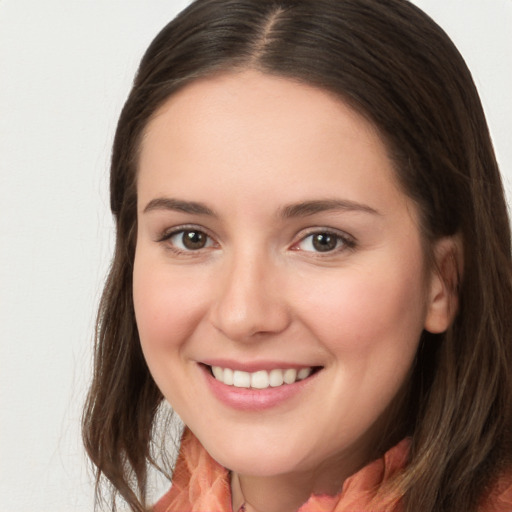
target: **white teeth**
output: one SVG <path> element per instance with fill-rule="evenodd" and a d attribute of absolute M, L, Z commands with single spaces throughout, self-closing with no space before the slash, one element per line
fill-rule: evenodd
<path fill-rule="evenodd" d="M 270 371 L 269 376 L 269 380 L 270 386 L 275 387 L 281 386 L 284 382 L 283 371 L 278 369 L 275 369 Z"/>
<path fill-rule="evenodd" d="M 305 367 L 298 370 L 294 369 L 274 369 L 269 372 L 265 370 L 261 370 L 251 373 L 238 370 L 233 370 L 229 368 L 224 368 L 217 366 L 212 366 L 212 372 L 215 379 L 227 385 L 243 388 L 266 389 L 270 387 L 278 387 L 284 384 L 292 384 L 297 381 L 305 379 L 310 376 L 313 370 L 311 367 Z"/>
<path fill-rule="evenodd" d="M 251 388 L 264 389 L 268 387 L 269 387 L 269 373 L 263 370 L 251 374 Z"/>
<path fill-rule="evenodd" d="M 233 385 L 234 383 L 234 374 L 233 370 L 229 369 L 230 368 L 225 368 L 223 372 L 223 382 L 227 385 Z"/>
<path fill-rule="evenodd" d="M 224 381 L 224 371 L 221 367 L 215 366 L 211 368 L 213 369 L 212 370 L 213 374 L 217 380 Z"/>
<path fill-rule="evenodd" d="M 235 387 L 248 388 L 251 386 L 251 376 L 252 375 L 247 372 L 235 370 L 233 376 L 233 384 Z"/>
<path fill-rule="evenodd" d="M 297 371 L 294 369 L 285 369 L 283 379 L 286 384 L 291 384 L 291 383 L 295 382 L 297 375 Z"/>
<path fill-rule="evenodd" d="M 311 374 L 312 370 L 311 368 L 304 368 L 300 369 L 297 375 L 297 379 L 299 380 L 302 380 L 306 378 Z"/>

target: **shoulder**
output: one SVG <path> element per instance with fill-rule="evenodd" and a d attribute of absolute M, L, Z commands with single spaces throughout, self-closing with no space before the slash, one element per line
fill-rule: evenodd
<path fill-rule="evenodd" d="M 491 487 L 489 492 L 484 496 L 479 508 L 479 512 L 512 512 L 512 468 L 507 472 L 503 472 Z"/>

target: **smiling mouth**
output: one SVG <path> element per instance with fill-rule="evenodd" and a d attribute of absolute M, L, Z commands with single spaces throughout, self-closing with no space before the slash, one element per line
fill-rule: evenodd
<path fill-rule="evenodd" d="M 248 372 L 215 366 L 209 366 L 211 375 L 218 381 L 226 385 L 241 388 L 263 389 L 274 388 L 292 384 L 306 379 L 321 369 L 321 367 L 305 367 L 297 369 L 289 368 L 285 369 L 259 370 L 255 372 Z"/>

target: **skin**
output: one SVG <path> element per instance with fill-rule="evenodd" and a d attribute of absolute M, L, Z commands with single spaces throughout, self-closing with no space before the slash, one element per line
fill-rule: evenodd
<path fill-rule="evenodd" d="M 440 274 L 426 268 L 416 206 L 398 186 L 393 166 L 377 130 L 359 114 L 331 94 L 310 86 L 248 70 L 197 80 L 168 99 L 147 126 L 140 153 L 138 181 L 138 229 L 134 273 L 134 305 L 142 347 L 152 375 L 168 401 L 216 460 L 231 470 L 234 508 L 246 500 L 248 511 L 293 512 L 313 493 L 337 493 L 344 479 L 368 463 L 390 404 L 406 381 L 423 328 L 438 333 L 448 328 L 453 305 Z M 199 362 L 218 357 L 257 365 L 260 361 L 277 361 L 322 368 L 297 395 L 263 411 L 241 410 L 227 406 L 212 395 Z M 184 227 L 207 234 L 205 247 L 188 250 L 179 231 Z M 327 232 L 338 236 L 335 249 L 318 253 L 310 234 Z M 203 211 L 180 211 L 169 199 L 203 204 Z M 318 211 L 286 207 L 314 201 Z M 445 252 L 441 241 L 434 251 L 439 259 Z M 342 206 L 325 208 L 328 201 L 342 202 Z"/>

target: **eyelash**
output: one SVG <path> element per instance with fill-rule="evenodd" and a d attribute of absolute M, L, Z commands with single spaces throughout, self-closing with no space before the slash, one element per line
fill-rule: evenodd
<path fill-rule="evenodd" d="M 157 242 L 163 243 L 167 242 L 167 246 L 176 254 L 193 255 L 201 253 L 203 249 L 209 249 L 218 245 L 214 240 L 203 228 L 199 228 L 195 226 L 180 226 L 164 233 L 158 238 Z M 318 257 L 324 257 L 355 248 L 356 242 L 354 238 L 344 233 L 328 229 L 317 228 L 310 230 L 302 236 L 299 241 L 295 243 L 291 246 L 291 250 L 300 251 L 299 245 L 303 244 L 309 239 L 311 239 L 310 245 L 314 248 L 314 236 L 327 237 L 335 237 L 335 247 L 326 251 L 314 250 L 304 250 L 301 252 L 311 253 Z M 195 249 L 177 247 L 175 243 L 170 242 L 173 237 L 181 235 L 181 243 L 183 246 L 183 237 L 186 233 L 202 235 L 206 237 L 206 245 Z"/>
<path fill-rule="evenodd" d="M 328 229 L 317 228 L 319 229 L 310 230 L 302 236 L 298 242 L 293 244 L 292 250 L 301 250 L 297 247 L 310 239 L 310 245 L 314 247 L 314 236 L 329 237 L 327 238 L 334 237 L 336 243 L 334 248 L 326 251 L 312 250 L 308 250 L 303 252 L 313 253 L 318 257 L 326 257 L 330 255 L 337 254 L 344 251 L 354 249 L 356 245 L 355 239 L 347 234 Z"/>
<path fill-rule="evenodd" d="M 163 243 L 167 243 L 167 247 L 175 253 L 177 254 L 192 255 L 195 253 L 200 253 L 201 250 L 209 248 L 216 245 L 213 238 L 204 229 L 193 226 L 181 226 L 165 232 L 157 241 Z M 178 235 L 182 235 L 181 244 L 183 244 L 183 236 L 187 233 L 194 233 L 203 235 L 207 238 L 206 242 L 207 246 L 194 249 L 181 248 L 172 243 L 171 239 Z"/>

